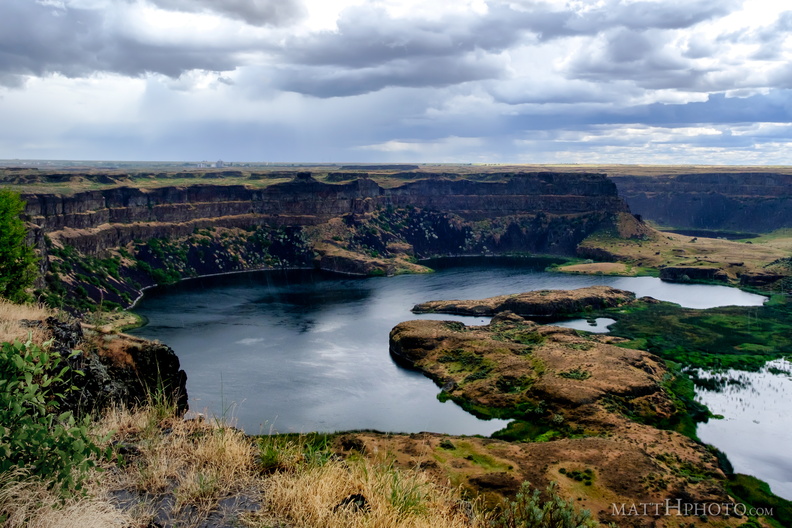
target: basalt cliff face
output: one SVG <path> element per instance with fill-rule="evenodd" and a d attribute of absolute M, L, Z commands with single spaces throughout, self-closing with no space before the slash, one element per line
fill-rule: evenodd
<path fill-rule="evenodd" d="M 38 244 L 47 255 L 50 289 L 60 296 L 128 305 L 144 287 L 185 277 L 255 269 L 309 267 L 363 275 L 421 271 L 415 259 L 434 256 L 500 254 L 514 252 L 574 255 L 578 244 L 592 232 L 630 212 L 612 183 L 602 174 L 568 174 L 547 172 L 510 174 L 501 181 L 475 181 L 429 177 L 388 189 L 365 177 L 339 184 L 319 182 L 309 173 L 297 173 L 293 180 L 260 188 L 244 185 L 200 185 L 151 188 L 118 187 L 67 194 L 25 194 L 27 219 Z"/>
<path fill-rule="evenodd" d="M 326 184 L 313 179 L 309 173 L 300 173 L 293 181 L 259 189 L 243 186 L 201 185 L 147 189 L 123 187 L 83 192 L 68 196 L 53 194 L 26 194 L 28 219 L 48 233 L 68 229 L 95 229 L 111 225 L 117 229 L 131 224 L 164 223 L 170 224 L 209 220 L 227 226 L 256 225 L 266 221 L 282 225 L 312 225 L 345 215 L 370 213 L 379 207 L 411 207 L 455 214 L 467 220 L 477 220 L 514 215 L 537 214 L 589 214 L 593 212 L 622 212 L 628 210 L 617 195 L 615 186 L 601 175 L 587 174 L 582 175 L 543 173 L 518 175 L 507 182 L 487 183 L 459 180 L 421 180 L 391 189 L 384 189 L 370 179 L 360 179 L 344 184 Z M 87 245 L 86 250 L 104 248 Z M 119 242 L 124 243 L 123 235 L 119 233 Z"/>
<path fill-rule="evenodd" d="M 627 202 L 633 212 L 662 225 L 680 228 L 760 232 L 765 232 L 792 226 L 792 175 L 765 173 L 700 173 L 690 174 L 651 176 L 612 176 L 612 180 L 617 186 L 620 194 Z"/>

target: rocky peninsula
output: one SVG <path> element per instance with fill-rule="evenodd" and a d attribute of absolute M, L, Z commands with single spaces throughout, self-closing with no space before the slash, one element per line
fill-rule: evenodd
<path fill-rule="evenodd" d="M 464 481 L 471 487 L 490 492 L 527 479 L 539 487 L 556 480 L 566 495 L 576 497 L 603 522 L 613 522 L 618 526 L 677 526 L 661 516 L 623 517 L 614 512 L 613 504 L 682 502 L 723 504 L 734 502 L 715 452 L 679 432 L 690 417 L 690 394 L 684 396 L 685 376 L 668 369 L 662 359 L 648 352 L 618 346 L 627 340 L 536 323 L 509 310 L 509 299 L 527 315 L 558 316 L 584 312 L 585 306 L 612 307 L 635 301 L 631 294 L 610 288 L 587 288 L 580 290 L 529 293 L 476 301 L 435 302 L 418 305 L 416 309 L 450 313 L 495 314 L 490 324 L 469 327 L 459 322 L 418 320 L 398 324 L 390 334 L 390 354 L 399 363 L 422 372 L 442 387 L 441 398 L 449 398 L 480 416 L 513 419 L 508 428 L 493 435 L 496 440 L 483 442 L 482 448 L 511 462 L 506 470 L 475 474 Z M 707 522 L 692 514 L 684 518 L 687 527 L 702 525 Z M 724 526 L 738 525 L 741 521 L 717 519 Z"/>

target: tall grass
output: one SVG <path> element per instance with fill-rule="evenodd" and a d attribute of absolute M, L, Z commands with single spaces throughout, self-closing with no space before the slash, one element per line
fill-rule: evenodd
<path fill-rule="evenodd" d="M 30 337 L 34 344 L 40 345 L 49 338 L 46 331 L 43 328 L 26 326 L 24 321 L 40 321 L 56 314 L 53 311 L 41 305 L 29 304 L 14 304 L 7 300 L 0 298 L 0 342 L 12 342 L 16 340 L 24 342 Z"/>
<path fill-rule="evenodd" d="M 292 525 L 310 528 L 368 527 L 373 528 L 450 528 L 483 526 L 482 522 L 473 515 L 468 503 L 463 502 L 456 490 L 445 488 L 432 482 L 421 471 L 396 469 L 392 464 L 362 459 L 344 460 L 330 459 L 325 463 L 305 466 L 301 471 L 281 471 L 269 476 L 264 487 L 268 510 Z M 366 498 L 364 504 L 346 504 L 351 496 Z"/>
<path fill-rule="evenodd" d="M 137 455 L 129 460 L 119 457 L 126 470 L 116 474 L 112 486 L 119 489 L 128 489 L 154 494 L 171 493 L 176 497 L 175 508 L 177 512 L 187 506 L 194 507 L 200 513 L 205 514 L 216 508 L 220 500 L 242 490 L 254 490 L 258 487 L 255 460 L 256 449 L 253 441 L 238 430 L 202 420 L 183 420 L 174 412 L 168 413 L 166 407 L 150 405 L 134 411 L 116 409 L 106 414 L 97 429 L 98 434 L 115 431 L 113 438 L 114 443 L 135 445 Z"/>
<path fill-rule="evenodd" d="M 31 476 L 22 470 L 0 474 L 0 524 L 6 528 L 54 528 L 127 527 L 134 526 L 134 519 L 126 513 L 119 510 L 106 499 L 80 495 L 64 500 L 62 495 L 48 488 L 47 483 Z"/>

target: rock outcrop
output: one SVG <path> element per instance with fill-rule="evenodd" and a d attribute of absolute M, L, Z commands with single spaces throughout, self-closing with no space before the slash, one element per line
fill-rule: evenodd
<path fill-rule="evenodd" d="M 717 267 L 691 266 L 668 266 L 660 269 L 660 278 L 665 281 L 674 282 L 705 281 L 710 281 L 727 282 L 729 278 L 726 272 Z"/>
<path fill-rule="evenodd" d="M 116 237 L 108 236 L 102 242 L 116 247 L 148 233 L 141 227 L 130 229 L 123 227 L 132 224 L 166 223 L 189 230 L 197 220 L 211 220 L 218 226 L 234 227 L 274 223 L 280 225 L 309 225 L 325 222 L 333 217 L 371 212 L 379 207 L 412 207 L 454 214 L 468 220 L 488 219 L 526 214 L 564 215 L 624 212 L 627 208 L 617 195 L 615 186 L 602 175 L 587 174 L 530 173 L 516 175 L 505 182 L 476 182 L 464 180 L 420 180 L 389 189 L 383 188 L 370 179 L 364 178 L 341 184 L 328 184 L 317 181 L 308 173 L 298 173 L 291 182 L 280 183 L 261 189 L 246 186 L 196 185 L 185 187 L 138 188 L 122 187 L 64 195 L 50 194 L 25 194 L 27 219 L 47 233 L 67 229 L 88 230 L 113 225 Z M 102 251 L 102 243 L 84 244 L 83 250 Z"/>
<path fill-rule="evenodd" d="M 458 322 L 427 320 L 407 321 L 396 326 L 390 333 L 390 352 L 396 361 L 424 373 L 442 387 L 441 398 L 451 399 L 477 415 L 515 419 L 507 428 L 492 435 L 495 439 L 524 440 L 500 451 L 493 449 L 487 453 L 513 454 L 518 450 L 524 458 L 513 466 L 520 479 L 540 485 L 555 480 L 563 486 L 578 480 L 579 484 L 566 486 L 562 491 L 584 500 L 601 522 L 613 522 L 620 526 L 638 526 L 635 519 L 617 515 L 609 505 L 624 502 L 664 503 L 684 495 L 686 502 L 731 502 L 724 486 L 726 480 L 714 455 L 702 445 L 678 433 L 659 429 L 675 423 L 685 411 L 665 388 L 673 376 L 659 358 L 647 352 L 614 346 L 608 336 L 586 335 L 571 329 L 536 324 L 509 312 L 501 312 L 486 326 L 467 326 Z"/>
<path fill-rule="evenodd" d="M 751 232 L 766 232 L 785 227 L 792 227 L 792 174 L 747 173 L 708 173 L 650 176 L 614 176 L 610 178 L 617 186 L 620 194 L 627 202 L 633 212 L 661 225 L 679 228 L 686 228 Z"/>
<path fill-rule="evenodd" d="M 436 313 L 477 316 L 487 316 L 506 311 L 525 317 L 560 317 L 570 314 L 619 306 L 635 299 L 634 293 L 605 286 L 594 286 L 572 290 L 540 290 L 517 294 L 504 295 L 478 300 L 431 301 L 418 304 L 411 310 L 415 313 Z"/>
<path fill-rule="evenodd" d="M 41 328 L 51 339 L 50 347 L 68 361 L 70 367 L 80 374 L 72 374 L 66 382 L 76 390 L 59 389 L 64 395 L 62 409 L 68 409 L 78 413 L 96 412 L 113 405 L 140 405 L 157 401 L 174 403 L 181 412 L 187 410 L 186 374 L 180 367 L 179 359 L 171 348 L 162 344 L 123 334 L 104 332 L 76 320 L 62 321 L 54 316 L 42 321 L 29 321 L 28 326 Z M 71 354 L 75 350 L 80 352 L 75 355 Z"/>

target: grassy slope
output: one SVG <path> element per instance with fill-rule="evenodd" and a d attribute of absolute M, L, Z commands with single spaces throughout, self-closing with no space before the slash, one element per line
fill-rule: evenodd
<path fill-rule="evenodd" d="M 635 303 L 630 307 L 604 312 L 618 321 L 610 327 L 611 335 L 630 339 L 623 346 L 650 351 L 668 360 L 692 367 L 715 369 L 739 368 L 745 370 L 756 370 L 768 361 L 792 354 L 792 303 L 778 295 L 773 302 L 762 306 L 748 307 L 729 306 L 700 310 L 682 308 L 670 303 Z"/>

